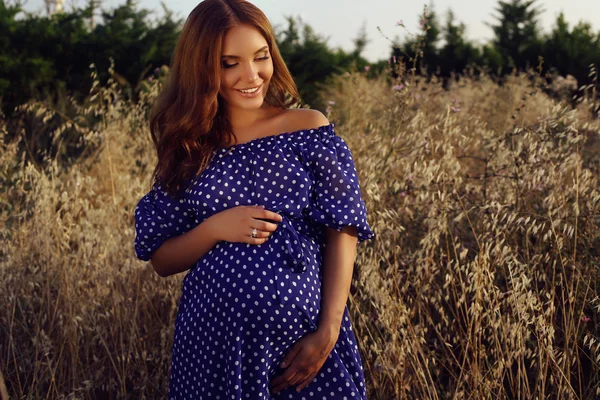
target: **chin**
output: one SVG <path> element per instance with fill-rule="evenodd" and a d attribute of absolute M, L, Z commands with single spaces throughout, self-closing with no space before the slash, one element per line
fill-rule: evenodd
<path fill-rule="evenodd" d="M 239 109 L 250 110 L 255 110 L 261 108 L 264 104 L 265 97 L 265 93 L 268 89 L 268 83 L 265 83 L 261 89 L 261 93 L 256 97 L 252 98 L 244 98 L 239 95 L 237 89 L 230 89 L 228 98 L 226 99 L 229 104 Z"/>
<path fill-rule="evenodd" d="M 255 104 L 239 103 L 235 103 L 235 107 L 239 109 L 250 110 L 257 110 L 261 108 L 264 102 L 265 101 L 261 101 L 259 104 L 258 100 Z"/>

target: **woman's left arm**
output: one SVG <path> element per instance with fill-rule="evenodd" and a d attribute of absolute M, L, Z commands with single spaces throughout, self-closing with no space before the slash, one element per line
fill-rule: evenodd
<path fill-rule="evenodd" d="M 345 308 L 349 294 L 355 258 L 356 256 L 357 234 L 355 227 L 345 226 L 341 232 L 329 227 L 325 227 L 325 246 L 323 262 L 323 270 L 321 294 L 321 308 L 319 316 L 318 330 L 332 334 L 334 338 L 338 337 Z"/>
<path fill-rule="evenodd" d="M 358 239 L 355 227 L 346 226 L 341 231 L 325 226 L 325 247 L 323 261 L 323 272 L 321 294 L 321 308 L 317 330 L 302 337 L 288 352 L 283 359 L 279 367 L 284 368 L 288 367 L 284 373 L 271 381 L 271 390 L 276 394 L 292 385 L 297 385 L 297 393 L 309 384 L 310 384 L 325 362 L 338 339 L 344 312 L 349 293 Z"/>

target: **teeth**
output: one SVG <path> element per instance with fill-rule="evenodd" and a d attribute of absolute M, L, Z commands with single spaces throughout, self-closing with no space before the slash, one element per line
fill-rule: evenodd
<path fill-rule="evenodd" d="M 258 91 L 258 87 L 255 88 L 247 90 L 239 90 L 240 92 L 245 93 L 252 93 L 256 91 L 257 89 Z"/>

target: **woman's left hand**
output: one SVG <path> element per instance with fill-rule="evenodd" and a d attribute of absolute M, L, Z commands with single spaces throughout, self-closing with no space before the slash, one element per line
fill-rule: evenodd
<path fill-rule="evenodd" d="M 296 391 L 298 392 L 311 383 L 314 378 L 320 370 L 336 343 L 338 338 L 339 332 L 331 329 L 319 329 L 304 336 L 295 343 L 283 359 L 280 365 L 283 368 L 287 367 L 285 372 L 271 381 L 271 391 L 276 394 L 290 386 L 297 385 Z"/>

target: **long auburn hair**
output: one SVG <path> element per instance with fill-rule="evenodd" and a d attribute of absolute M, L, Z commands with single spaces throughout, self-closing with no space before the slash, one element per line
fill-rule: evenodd
<path fill-rule="evenodd" d="M 171 62 L 168 78 L 150 113 L 150 128 L 153 142 L 156 148 L 158 161 L 152 176 L 159 179 L 164 189 L 174 198 L 184 183 L 202 172 L 210 161 L 213 151 L 224 146 L 234 138 L 225 110 L 223 100 L 219 94 L 222 72 L 221 55 L 223 38 L 229 29 L 240 24 L 253 25 L 267 41 L 273 64 L 273 73 L 265 98 L 267 104 L 285 109 L 298 103 L 300 99 L 296 85 L 279 52 L 270 22 L 261 10 L 246 0 L 205 0 L 195 7 L 188 17 L 180 34 Z"/>

